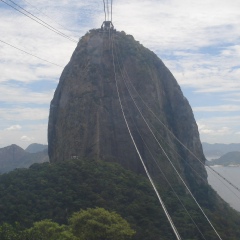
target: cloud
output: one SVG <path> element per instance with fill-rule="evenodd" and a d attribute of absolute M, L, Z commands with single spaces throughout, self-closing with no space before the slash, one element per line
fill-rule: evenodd
<path fill-rule="evenodd" d="M 209 134 L 213 133 L 214 131 L 215 130 L 209 129 L 208 128 L 206 125 L 200 125 L 199 123 L 198 128 L 200 132 L 200 133 Z"/>
<path fill-rule="evenodd" d="M 220 105 L 218 106 L 208 106 L 198 107 L 194 107 L 193 110 L 195 112 L 240 112 L 240 106 L 238 105 Z"/>
<path fill-rule="evenodd" d="M 0 148 L 13 144 L 16 144 L 21 147 L 25 149 L 28 145 L 35 142 L 43 144 L 47 144 L 47 123 L 41 124 L 33 122 L 32 123 L 28 123 L 24 125 L 21 129 L 14 131 L 12 131 L 0 130 Z"/>
<path fill-rule="evenodd" d="M 29 137 L 24 135 L 24 137 L 23 135 L 20 139 L 22 140 L 20 141 L 29 142 L 35 139 L 33 137 Z"/>
<path fill-rule="evenodd" d="M 32 91 L 26 87 L 20 87 L 16 85 L 12 84 L 1 84 L 0 93 L 0 102 L 11 103 L 16 104 L 23 103 L 46 104 L 50 104 L 50 102 L 53 96 L 54 90 L 42 92 L 37 92 L 37 88 L 35 91 Z"/>
<path fill-rule="evenodd" d="M 201 139 L 201 141 L 205 142 L 214 143 L 218 142 L 223 143 L 239 143 L 239 134 L 237 134 L 240 130 L 239 121 L 240 123 L 240 116 L 227 116 L 225 117 L 217 117 L 203 118 L 198 120 L 197 122 L 200 135 Z"/>
<path fill-rule="evenodd" d="M 44 108 L 23 108 L 19 107 L 21 108 L 12 108 L 10 109 L 0 108 L 1 121 L 2 120 L 11 121 L 9 120 L 21 121 L 25 120 L 30 121 L 47 119 L 49 114 L 49 113 L 48 109 Z"/>
<path fill-rule="evenodd" d="M 202 118 L 201 114 L 228 114 L 232 113 L 236 114 L 239 109 L 238 104 L 240 97 L 240 68 L 239 63 L 240 53 L 239 34 L 240 30 L 239 17 L 240 1 L 214 0 L 193 1 L 187 0 L 148 0 L 136 1 L 119 0 L 113 2 L 113 23 L 116 28 L 132 35 L 145 46 L 154 51 L 164 62 L 176 78 L 184 92 L 192 90 L 190 101 L 193 106 L 193 110 L 197 117 L 197 121 L 204 125 L 201 131 L 201 137 L 218 135 L 223 131 L 225 126 L 233 134 L 240 131 L 238 121 L 230 117 L 220 117 Z M 14 126 L 20 123 L 23 128 L 16 131 L 4 131 L 4 134 L 14 133 L 23 135 L 8 135 L 9 140 L 19 139 L 23 136 L 34 136 L 36 141 L 46 141 L 46 126 L 41 128 L 43 132 L 29 128 L 29 132 L 21 132 L 25 129 L 24 121 L 30 120 L 38 125 L 40 120 L 47 122 L 49 105 L 58 80 L 63 69 L 52 65 L 18 51 L 0 42 L 0 52 L 1 56 L 0 63 L 0 103 L 1 125 L 2 129 L 6 129 L 10 125 Z M 1 39 L 15 46 L 52 62 L 65 66 L 68 62 L 77 44 L 70 41 L 52 32 L 10 8 L 0 5 L 1 19 L 0 23 Z M 19 4 L 53 26 L 76 40 L 92 28 L 99 28 L 104 20 L 103 5 L 101 1 L 93 0 L 86 1 L 70 0 L 49 1 L 45 0 L 28 0 L 32 5 L 20 0 Z M 212 96 L 208 103 L 196 104 L 196 97 Z M 39 84 L 44 82 L 45 88 L 39 87 Z M 45 13 L 50 16 L 53 20 L 46 17 Z M 38 11 L 34 6 L 43 11 Z"/>
<path fill-rule="evenodd" d="M 19 125 L 13 125 L 9 127 L 4 130 L 11 131 L 20 130 L 22 127 Z"/>

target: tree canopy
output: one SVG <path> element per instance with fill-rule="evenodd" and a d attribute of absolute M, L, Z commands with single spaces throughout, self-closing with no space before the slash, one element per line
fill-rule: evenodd
<path fill-rule="evenodd" d="M 88 240 L 126 240 L 131 238 L 135 233 L 135 231 L 131 229 L 129 223 L 125 220 L 118 214 L 114 212 L 110 212 L 102 208 L 96 208 L 92 209 L 82 210 L 73 214 L 73 215 L 69 220 L 70 226 L 75 236 L 79 237 L 79 239 Z"/>
<path fill-rule="evenodd" d="M 0 175 L 0 224 L 3 232 L 8 234 L 9 238 L 4 238 L 0 236 L 0 240 L 19 240 L 13 235 L 17 232 L 27 229 L 33 228 L 31 231 L 35 232 L 37 227 L 40 228 L 41 224 L 34 225 L 34 223 L 44 220 L 44 224 L 52 224 L 43 219 L 49 219 L 59 225 L 53 225 L 57 230 L 54 234 L 63 234 L 65 230 L 64 226 L 68 226 L 68 220 L 74 212 L 84 209 L 99 207 L 120 214 L 130 225 L 136 232 L 132 239 L 142 239 L 146 240 L 159 239 L 160 235 L 162 240 L 174 239 L 174 235 L 170 226 L 148 181 L 144 176 L 138 175 L 127 170 L 116 164 L 86 159 L 82 160 L 78 159 L 55 164 L 34 164 L 28 169 L 18 169 L 7 174 Z M 173 186 L 183 204 L 187 207 L 189 214 L 187 214 L 171 189 L 167 190 L 161 191 L 162 185 L 157 186 L 178 230 L 182 238 L 194 240 L 202 240 L 202 236 L 196 228 L 189 215 L 190 214 L 198 225 L 199 229 L 203 232 L 206 239 L 215 239 L 215 234 L 208 223 L 184 189 L 181 185 Z M 222 238 L 234 240 L 240 239 L 240 218 L 239 214 L 218 198 L 211 188 L 206 185 L 203 187 L 199 186 L 194 192 L 212 222 L 219 232 Z M 20 226 L 14 223 L 18 222 Z"/>

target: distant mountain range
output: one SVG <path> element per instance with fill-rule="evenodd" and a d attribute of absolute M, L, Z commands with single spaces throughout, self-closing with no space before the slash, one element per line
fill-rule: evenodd
<path fill-rule="evenodd" d="M 35 143 L 31 144 L 24 150 L 30 153 L 34 153 L 41 152 L 48 149 L 48 145 L 41 144 Z"/>
<path fill-rule="evenodd" d="M 218 159 L 219 158 L 225 154 L 231 152 L 239 151 L 240 153 L 240 143 L 228 144 L 218 144 L 220 143 L 211 144 L 203 142 L 202 145 L 204 154 L 206 158 L 206 159 L 210 160 L 214 159 Z"/>
<path fill-rule="evenodd" d="M 218 159 L 217 159 L 210 161 L 207 162 L 207 165 L 211 166 L 215 165 L 232 166 L 240 166 L 240 152 L 236 151 L 232 152 L 230 152 L 225 154 Z"/>
<path fill-rule="evenodd" d="M 41 163 L 49 161 L 48 152 L 48 145 L 39 144 L 37 143 L 33 143 L 28 146 L 25 150 L 18 146 L 14 144 L 0 149 L 0 174 L 8 172 L 13 170 L 17 168 L 27 168 L 35 163 Z M 240 144 L 221 144 L 217 143 L 215 144 L 211 144 L 203 142 L 202 144 L 204 152 L 206 159 L 211 160 L 205 164 L 212 165 L 222 165 L 226 166 L 233 165 L 240 165 Z"/>
<path fill-rule="evenodd" d="M 27 168 L 33 164 L 34 163 L 41 163 L 49 161 L 47 149 L 47 145 L 37 144 L 32 144 L 28 146 L 25 150 L 18 146 L 14 144 L 3 148 L 0 148 L 0 174 L 8 172 L 13 170 L 17 168 Z"/>

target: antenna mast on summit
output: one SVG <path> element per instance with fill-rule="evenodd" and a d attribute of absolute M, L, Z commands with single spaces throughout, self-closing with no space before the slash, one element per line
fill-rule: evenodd
<path fill-rule="evenodd" d="M 106 11 L 105 0 L 103 0 L 104 8 L 105 18 L 105 22 L 106 20 Z"/>
<path fill-rule="evenodd" d="M 103 23 L 101 27 L 101 32 L 111 31 L 115 30 L 113 25 L 112 22 L 112 6 L 113 0 L 106 0 L 106 3 L 105 0 L 103 0 L 104 8 L 105 17 L 105 21 Z M 109 1 L 111 5 L 109 8 L 109 3 Z M 109 13 L 109 9 L 110 9 L 111 13 Z"/>
<path fill-rule="evenodd" d="M 111 23 L 112 21 L 112 4 L 113 0 L 111 0 Z"/>

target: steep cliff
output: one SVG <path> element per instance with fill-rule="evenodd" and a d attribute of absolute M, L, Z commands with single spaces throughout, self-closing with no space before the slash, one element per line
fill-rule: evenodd
<path fill-rule="evenodd" d="M 50 107 L 49 124 L 48 128 L 49 156 L 51 162 L 64 161 L 71 158 L 85 157 L 118 162 L 126 168 L 139 173 L 144 171 L 129 134 L 120 105 L 117 89 L 118 88 L 124 111 L 131 131 L 141 154 L 151 172 L 160 178 L 161 174 L 156 169 L 155 161 L 159 162 L 158 167 L 164 170 L 165 174 L 172 179 L 177 178 L 168 159 L 172 161 L 176 168 L 189 183 L 202 183 L 202 178 L 206 180 L 206 173 L 203 165 L 197 160 L 173 137 L 172 133 L 204 163 L 204 159 L 197 126 L 190 106 L 187 100 L 183 95 L 179 86 L 172 74 L 158 57 L 152 52 L 144 47 L 131 36 L 121 32 L 116 32 L 111 36 L 107 33 L 102 33 L 97 30 L 92 30 L 81 39 L 76 48 L 69 63 L 65 68 L 61 76 Z"/>

